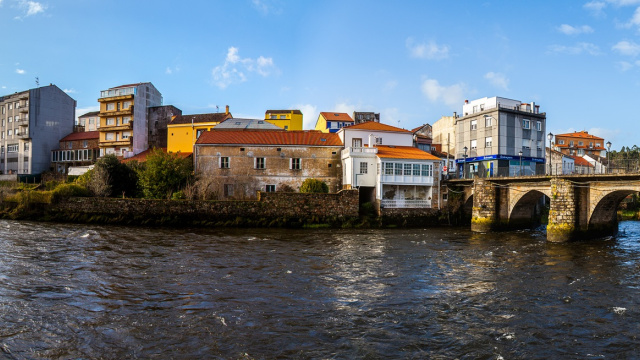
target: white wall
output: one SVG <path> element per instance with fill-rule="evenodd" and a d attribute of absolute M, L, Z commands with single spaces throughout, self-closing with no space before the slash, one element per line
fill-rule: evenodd
<path fill-rule="evenodd" d="M 347 128 L 342 130 L 344 133 L 339 135 L 345 147 L 352 147 L 352 138 L 361 138 L 363 146 L 368 145 L 369 141 L 369 135 L 371 134 L 382 138 L 382 145 L 411 146 L 413 146 L 413 136 L 410 132 L 402 133 L 398 132 L 376 131 L 360 129 L 350 129 Z"/>

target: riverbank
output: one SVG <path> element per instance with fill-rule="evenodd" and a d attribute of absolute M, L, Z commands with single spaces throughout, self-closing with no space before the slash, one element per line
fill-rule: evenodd
<path fill-rule="evenodd" d="M 451 224 L 452 215 L 435 209 L 423 209 L 416 211 L 396 211 L 378 214 L 372 206 L 358 206 L 358 190 L 344 190 L 334 194 L 271 193 L 259 193 L 257 200 L 214 201 L 129 199 L 86 197 L 68 197 L 45 201 L 35 196 L 25 196 L 3 200 L 0 209 L 0 217 L 7 219 L 58 222 L 177 227 L 241 227 L 264 228 L 383 228 L 406 227 L 431 227 Z"/>

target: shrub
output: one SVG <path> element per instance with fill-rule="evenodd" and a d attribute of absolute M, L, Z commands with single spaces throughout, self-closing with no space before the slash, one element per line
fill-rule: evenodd
<path fill-rule="evenodd" d="M 128 166 L 121 163 L 115 155 L 110 154 L 104 156 L 97 161 L 91 175 L 88 186 L 97 196 L 100 193 L 106 193 L 106 196 L 120 196 L 123 194 L 127 194 L 131 196 L 136 196 L 138 185 L 138 177 L 135 171 Z M 98 189 L 93 189 L 95 181 L 99 184 Z"/>
<path fill-rule="evenodd" d="M 183 191 L 178 191 L 172 194 L 172 200 L 183 200 L 187 198 L 187 197 Z"/>
<path fill-rule="evenodd" d="M 300 193 L 329 193 L 328 185 L 324 182 L 314 178 L 307 178 L 302 184 L 300 188 Z"/>
<path fill-rule="evenodd" d="M 167 153 L 159 149 L 154 149 L 147 158 L 144 167 L 138 170 L 138 174 L 141 188 L 146 198 L 153 198 L 157 199 L 166 198 L 185 185 L 191 176 L 192 172 L 192 163 L 190 159 L 182 157 L 175 153 Z"/>
<path fill-rule="evenodd" d="M 91 195 L 88 189 L 79 185 L 75 184 L 61 184 L 51 191 L 51 202 L 57 202 L 63 199 L 71 197 L 87 197 Z"/>

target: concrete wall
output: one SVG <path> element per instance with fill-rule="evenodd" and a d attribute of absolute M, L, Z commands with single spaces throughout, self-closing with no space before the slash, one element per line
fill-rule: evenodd
<path fill-rule="evenodd" d="M 433 144 L 441 144 L 441 152 L 447 152 L 454 155 L 456 154 L 456 142 L 455 121 L 455 117 L 451 116 L 443 116 L 437 121 L 432 125 L 432 130 Z"/>

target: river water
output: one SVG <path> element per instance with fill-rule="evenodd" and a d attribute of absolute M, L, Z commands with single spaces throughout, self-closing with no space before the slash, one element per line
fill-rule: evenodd
<path fill-rule="evenodd" d="M 640 222 L 621 222 L 618 237 L 565 244 L 546 243 L 544 232 L 510 232 L 477 235 L 465 229 L 320 230 L 206 229 L 178 230 L 0 221 L 0 359 L 425 359 L 614 359 L 640 358 Z"/>

